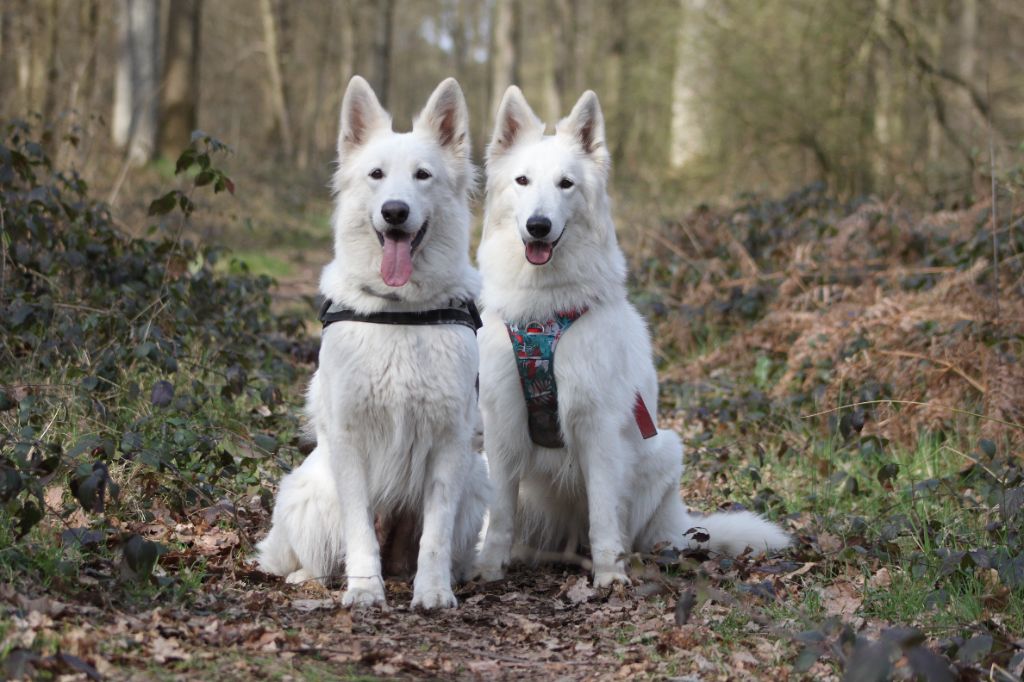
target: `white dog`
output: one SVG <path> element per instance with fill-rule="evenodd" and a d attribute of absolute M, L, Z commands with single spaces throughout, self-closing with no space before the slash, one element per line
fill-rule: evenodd
<path fill-rule="evenodd" d="M 617 244 L 606 188 L 610 162 L 598 98 L 588 90 L 549 136 L 515 85 L 505 92 L 487 155 L 487 193 L 484 232 L 478 255 L 483 277 L 480 388 L 486 450 L 495 491 L 486 537 L 478 563 L 478 573 L 487 580 L 502 578 L 516 540 L 536 552 L 591 550 L 595 587 L 628 582 L 622 558 L 627 551 L 645 551 L 662 542 L 681 548 L 699 544 L 735 555 L 749 548 L 758 553 L 786 546 L 790 539 L 776 526 L 749 512 L 691 516 L 681 501 L 682 445 L 674 431 L 656 431 L 649 415 L 657 415 L 658 390 L 648 330 L 642 318 L 626 298 L 624 257 Z M 557 344 L 557 354 L 545 355 L 547 347 Z"/>
<path fill-rule="evenodd" d="M 334 215 L 335 260 L 324 269 L 320 291 L 334 304 L 324 310 L 325 325 L 317 371 L 309 388 L 307 408 L 318 445 L 300 467 L 282 480 L 269 535 L 258 545 L 260 567 L 291 582 L 327 578 L 344 565 L 347 576 L 344 606 L 384 604 L 381 551 L 375 530 L 399 529 L 418 548 L 412 605 L 426 608 L 453 607 L 452 575 L 470 571 L 490 489 L 484 459 L 470 447 L 479 419 L 476 405 L 477 345 L 471 320 L 480 279 L 469 263 L 469 197 L 473 184 L 466 104 L 460 86 L 451 78 L 439 84 L 409 133 L 393 133 L 390 120 L 365 79 L 353 77 L 342 102 L 338 169 L 333 179 L 339 202 Z"/>

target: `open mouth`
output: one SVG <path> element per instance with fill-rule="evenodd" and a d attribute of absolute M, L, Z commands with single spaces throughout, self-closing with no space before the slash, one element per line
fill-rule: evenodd
<path fill-rule="evenodd" d="M 417 248 L 423 240 L 429 224 L 425 221 L 420 229 L 415 235 L 399 229 L 390 229 L 383 233 L 375 230 L 383 250 L 380 272 L 385 284 L 392 287 L 400 287 L 405 285 L 411 277 L 413 270 L 412 258 Z"/>
<path fill-rule="evenodd" d="M 558 238 L 552 242 L 538 240 L 524 241 L 526 252 L 526 257 L 529 262 L 534 265 L 544 265 L 551 259 L 555 247 L 559 242 L 562 236 L 560 234 Z"/>

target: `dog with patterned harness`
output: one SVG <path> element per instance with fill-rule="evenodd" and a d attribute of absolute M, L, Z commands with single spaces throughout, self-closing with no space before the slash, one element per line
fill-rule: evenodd
<path fill-rule="evenodd" d="M 683 444 L 673 431 L 656 429 L 652 416 L 657 414 L 658 387 L 647 325 L 626 297 L 626 264 L 616 238 L 606 187 L 610 163 L 600 105 L 594 92 L 585 93 L 549 136 L 515 85 L 504 94 L 487 154 L 487 190 L 483 236 L 477 255 L 483 278 L 483 327 L 480 333 L 480 395 L 485 444 L 494 490 L 485 540 L 477 564 L 477 573 L 487 580 L 501 579 L 514 553 L 519 558 L 590 552 L 595 587 L 629 582 L 623 559 L 628 551 L 647 551 L 662 543 L 680 548 L 699 545 L 730 554 L 773 551 L 788 545 L 789 537 L 777 526 L 750 512 L 715 513 L 705 517 L 690 514 L 679 497 Z"/>

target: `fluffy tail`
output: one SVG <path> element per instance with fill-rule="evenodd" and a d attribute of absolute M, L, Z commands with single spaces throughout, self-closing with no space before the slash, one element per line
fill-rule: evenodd
<path fill-rule="evenodd" d="M 688 528 L 685 535 L 691 547 L 704 547 L 716 552 L 737 556 L 750 548 L 755 556 L 784 548 L 790 544 L 791 539 L 781 528 L 757 515 L 747 511 L 721 512 L 702 517 L 688 514 Z"/>

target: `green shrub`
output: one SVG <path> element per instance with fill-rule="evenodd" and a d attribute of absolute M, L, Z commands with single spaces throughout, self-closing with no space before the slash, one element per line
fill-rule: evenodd
<path fill-rule="evenodd" d="M 12 524 L 14 545 L 45 517 L 48 509 L 67 519 L 79 505 L 90 517 L 91 532 L 100 531 L 104 546 L 124 547 L 128 563 L 152 570 L 153 549 L 114 527 L 131 528 L 132 522 L 148 518 L 149 509 L 161 504 L 176 514 L 217 501 L 232 491 L 259 493 L 262 467 L 282 447 L 293 448 L 297 429 L 293 411 L 280 404 L 283 389 L 298 378 L 290 353 L 296 346 L 300 322 L 270 313 L 270 278 L 226 273 L 215 266 L 223 250 L 199 247 L 184 238 L 197 187 L 235 191 L 230 179 L 212 164 L 212 157 L 227 149 L 213 138 L 198 132 L 176 166 L 178 174 L 188 172 L 188 188 L 171 191 L 153 202 L 149 212 L 159 224 L 156 239 L 131 238 L 116 225 L 107 206 L 90 198 L 87 185 L 77 173 L 54 169 L 26 123 L 17 121 L 5 125 L 0 151 L 0 204 L 3 233 L 0 296 L 0 513 L 0 522 Z M 55 510 L 53 492 L 66 492 Z"/>

